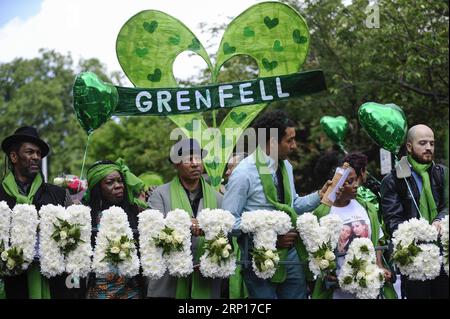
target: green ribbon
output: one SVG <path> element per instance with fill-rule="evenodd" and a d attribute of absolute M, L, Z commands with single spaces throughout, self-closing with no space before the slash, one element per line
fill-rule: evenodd
<path fill-rule="evenodd" d="M 176 290 L 176 299 L 186 299 L 190 297 L 193 299 L 207 299 L 211 297 L 212 282 L 211 279 L 204 278 L 199 271 L 194 271 L 192 275 L 192 283 L 191 292 L 189 295 L 189 277 L 178 278 Z M 170 184 L 171 208 L 172 210 L 177 209 L 182 209 L 189 213 L 190 217 L 193 218 L 193 212 L 187 195 L 177 175 Z M 208 208 L 212 209 L 217 208 L 216 192 L 202 177 L 200 180 L 202 189 L 204 208 Z M 205 252 L 204 246 L 205 240 L 205 236 L 199 236 L 194 258 L 194 263 L 198 263 L 200 258 Z"/>
<path fill-rule="evenodd" d="M 419 203 L 420 215 L 431 223 L 432 223 L 438 214 L 436 204 L 432 192 L 429 174 L 428 171 L 432 164 L 423 164 L 419 163 L 410 155 L 408 155 L 408 161 L 411 165 L 414 171 L 420 175 L 422 179 L 422 188 Z"/>
<path fill-rule="evenodd" d="M 236 267 L 235 272 L 229 279 L 229 299 L 239 299 L 248 298 L 248 292 L 243 279 L 242 272 L 242 267 L 239 263 Z M 236 257 L 237 261 L 241 260 L 241 251 L 237 241 L 237 237 L 232 237 L 233 251 Z"/>
<path fill-rule="evenodd" d="M 202 86 L 183 88 L 138 88 L 116 87 L 118 96 L 118 103 L 112 115 L 121 116 L 154 115 L 161 116 L 196 113 L 218 109 L 227 108 L 271 102 L 290 98 L 294 98 L 319 92 L 326 88 L 323 72 L 319 70 L 309 71 L 280 76 L 265 77 L 247 81 L 224 83 Z"/>
<path fill-rule="evenodd" d="M 268 172 L 268 167 L 265 158 L 268 156 L 264 154 L 260 147 L 258 147 L 255 154 L 255 161 L 261 181 L 266 199 L 278 210 L 286 212 L 290 216 L 292 225 L 295 229 L 298 215 L 291 206 L 292 199 L 291 188 L 287 171 L 283 161 L 278 162 L 282 172 L 285 204 L 278 202 L 277 193 L 271 173 L 265 173 L 262 171 Z M 308 254 L 304 245 L 299 236 L 294 243 L 300 261 L 307 262 Z M 280 263 L 274 275 L 270 280 L 274 283 L 280 283 L 285 281 L 286 277 L 286 267 Z M 289 249 L 283 247 L 279 252 L 280 261 L 286 261 Z M 308 269 L 305 273 L 308 280 L 312 279 L 312 274 Z"/>
<path fill-rule="evenodd" d="M 43 182 L 41 174 L 37 174 L 34 179 L 30 188 L 30 190 L 27 196 L 20 194 L 18 188 L 15 178 L 12 172 L 10 170 L 2 182 L 5 192 L 16 200 L 16 204 L 32 204 L 35 196 L 38 190 L 41 186 Z M 49 299 L 51 298 L 48 280 L 41 275 L 38 266 L 33 262 L 28 269 L 27 272 L 28 294 L 30 299 Z"/>
<path fill-rule="evenodd" d="M 93 166 L 87 173 L 88 186 L 88 190 L 86 193 L 85 198 L 88 203 L 89 200 L 90 192 L 94 187 L 97 184 L 105 177 L 115 171 L 120 172 L 124 177 L 124 182 L 126 185 L 127 190 L 127 194 L 129 202 L 143 208 L 148 208 L 148 205 L 143 201 L 137 198 L 145 186 L 142 180 L 137 177 L 130 171 L 128 167 L 125 163 L 123 159 L 118 158 L 115 163 L 109 164 L 101 164 Z"/>
<path fill-rule="evenodd" d="M 380 223 L 378 219 L 378 213 L 377 209 L 374 205 L 369 202 L 367 202 L 361 198 L 356 198 L 357 202 L 365 209 L 368 215 L 371 225 L 371 240 L 374 246 L 374 247 L 378 246 L 379 238 Z M 314 289 L 312 295 L 311 299 L 332 299 L 333 293 L 333 288 L 327 289 L 325 286 L 325 282 L 322 277 L 318 277 L 315 283 Z M 382 290 L 382 294 L 385 299 L 397 299 L 397 295 L 394 288 L 392 284 L 385 282 Z M 314 211 L 313 213 L 319 220 L 330 213 L 331 207 L 324 204 L 320 204 Z M 385 265 L 387 265 L 387 263 L 383 258 Z"/>

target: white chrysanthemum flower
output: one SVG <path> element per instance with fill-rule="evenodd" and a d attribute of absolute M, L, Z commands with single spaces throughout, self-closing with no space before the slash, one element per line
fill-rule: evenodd
<path fill-rule="evenodd" d="M 297 218 L 297 229 L 309 255 L 309 268 L 317 277 L 329 271 L 328 267 L 332 265 L 336 267 L 334 262 L 335 258 L 333 251 L 336 248 L 342 224 L 341 219 L 336 215 L 327 215 L 320 219 L 320 224 L 315 215 L 311 213 L 305 213 Z M 319 251 L 321 252 L 320 258 L 314 258 L 313 255 Z M 329 247 L 325 250 L 322 248 L 325 246 Z"/>
<path fill-rule="evenodd" d="M 394 262 L 399 268 L 401 273 L 413 280 L 430 280 L 436 278 L 440 272 L 442 258 L 440 254 L 439 248 L 435 243 L 438 237 L 438 232 L 435 227 L 431 226 L 427 220 L 414 218 L 400 224 L 398 228 L 393 234 L 394 253 L 393 254 Z M 406 255 L 410 261 L 408 264 L 402 264 L 401 260 L 404 260 Z M 414 249 L 405 249 L 410 246 Z"/>
<path fill-rule="evenodd" d="M 163 257 L 169 271 L 170 275 L 178 277 L 184 277 L 193 272 L 193 260 L 191 248 L 191 227 L 192 223 L 190 215 L 185 211 L 178 208 L 167 213 L 165 220 L 166 226 L 173 229 L 175 233 L 179 234 L 183 239 L 183 247 L 182 251 L 173 251 Z"/>
<path fill-rule="evenodd" d="M 112 205 L 108 210 L 103 211 L 96 240 L 96 244 L 94 252 L 93 269 L 98 275 L 105 275 L 115 269 L 119 275 L 131 277 L 137 275 L 139 271 L 140 264 L 135 245 L 133 243 L 133 249 L 130 254 L 130 258 L 120 262 L 115 267 L 106 260 L 104 260 L 109 244 L 108 239 L 113 240 L 120 239 L 121 236 L 126 236 L 131 239 L 133 239 L 133 234 L 126 214 L 123 209 Z"/>
<path fill-rule="evenodd" d="M 10 240 L 11 246 L 19 247 L 23 249 L 23 254 L 24 262 L 22 265 L 22 270 L 26 270 L 35 257 L 36 250 L 35 252 L 37 233 L 37 228 L 39 224 L 38 215 L 34 205 L 19 204 L 14 207 L 12 212 L 10 236 Z"/>
<path fill-rule="evenodd" d="M 204 277 L 217 278 L 227 278 L 235 272 L 236 264 L 236 258 L 231 252 L 231 246 L 226 237 L 220 237 L 215 240 L 218 236 L 225 236 L 232 231 L 232 228 L 235 222 L 235 218 L 229 211 L 218 209 L 204 209 L 198 213 L 197 218 L 200 228 L 205 232 L 205 240 L 212 241 L 212 245 L 223 248 L 220 256 L 215 255 L 209 256 L 210 251 L 207 246 L 204 253 L 200 258 L 200 270 Z"/>
<path fill-rule="evenodd" d="M 347 252 L 344 263 L 340 271 L 338 278 L 339 284 L 342 290 L 355 294 L 357 299 L 373 299 L 377 298 L 384 283 L 384 275 L 382 269 L 376 265 L 376 254 L 372 242 L 366 238 L 356 238 L 351 243 Z M 349 264 L 356 259 L 359 260 L 359 268 L 355 269 Z"/>
<path fill-rule="evenodd" d="M 286 234 L 293 226 L 290 218 L 287 213 L 280 211 L 256 210 L 254 211 L 244 212 L 241 217 L 241 230 L 246 233 L 253 233 L 253 241 L 255 249 L 262 249 L 276 251 L 276 246 L 277 236 Z M 274 263 L 278 263 L 280 257 L 276 256 L 277 260 L 273 259 L 272 260 L 268 259 L 260 265 L 261 270 L 259 270 L 253 257 L 252 263 L 253 269 L 256 275 L 260 278 L 266 279 L 272 277 L 276 270 Z M 267 260 L 271 260 L 270 261 L 266 263 Z"/>
<path fill-rule="evenodd" d="M 138 215 L 139 221 L 138 227 L 139 231 L 139 239 L 141 259 L 141 265 L 143 270 L 143 274 L 153 279 L 157 279 L 162 277 L 166 271 L 166 267 L 164 259 L 162 255 L 162 248 L 156 247 L 154 243 L 153 238 L 157 237 L 165 226 L 165 220 L 163 214 L 156 210 L 145 210 Z"/>

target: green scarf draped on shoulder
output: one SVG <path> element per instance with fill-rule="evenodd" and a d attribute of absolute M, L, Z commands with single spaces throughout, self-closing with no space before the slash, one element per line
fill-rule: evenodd
<path fill-rule="evenodd" d="M 263 188 L 266 199 L 274 206 L 276 210 L 283 211 L 289 215 L 291 219 L 292 227 L 296 229 L 296 223 L 298 215 L 291 205 L 292 205 L 292 198 L 290 181 L 284 161 L 279 161 L 278 165 L 279 165 L 282 173 L 284 194 L 284 203 L 278 202 L 277 191 L 273 179 L 272 174 L 267 173 L 269 169 L 265 160 L 266 156 L 259 146 L 255 153 L 255 161 L 258 172 Z M 304 245 L 299 236 L 294 245 L 300 261 L 304 263 L 307 263 L 308 254 Z M 271 282 L 276 283 L 281 283 L 285 281 L 286 277 L 286 267 L 280 263 L 274 275 L 271 279 Z M 280 261 L 286 261 L 289 249 L 283 248 L 284 249 L 279 249 Z M 307 266 L 305 269 L 306 280 L 312 280 L 312 274 Z"/>
<path fill-rule="evenodd" d="M 125 164 L 123 159 L 118 158 L 115 163 L 107 164 L 99 164 L 94 166 L 87 171 L 88 189 L 84 198 L 88 203 L 90 195 L 90 191 L 105 177 L 115 171 L 120 172 L 124 177 L 124 183 L 126 186 L 129 203 L 136 205 L 142 208 L 148 208 L 147 203 L 137 198 L 145 186 L 142 180 L 135 176 Z"/>
<path fill-rule="evenodd" d="M 20 194 L 14 175 L 10 170 L 2 181 L 2 186 L 7 194 L 15 199 L 17 204 L 27 204 L 32 205 L 37 192 L 42 185 L 43 181 L 41 174 L 37 174 L 34 179 L 27 196 Z M 39 268 L 37 264 L 33 262 L 30 265 L 26 273 L 28 286 L 28 294 L 30 299 L 51 299 L 48 280 L 42 276 L 41 276 Z"/>
<path fill-rule="evenodd" d="M 193 271 L 192 280 L 191 292 L 189 292 L 189 277 L 182 278 L 178 278 L 177 282 L 176 295 L 176 299 L 186 299 L 190 297 L 193 299 L 207 299 L 211 297 L 211 279 L 204 278 L 199 271 Z M 179 177 L 177 176 L 171 181 L 170 186 L 171 210 L 178 209 L 182 209 L 189 213 L 190 216 L 193 217 L 193 213 L 191 205 L 185 190 L 180 181 Z M 202 190 L 204 208 L 208 208 L 213 209 L 217 208 L 216 192 L 213 187 L 208 184 L 203 178 L 200 179 Z M 199 263 L 199 259 L 205 252 L 204 247 L 205 237 L 201 235 L 198 239 L 197 249 L 195 250 L 194 263 Z"/>
<path fill-rule="evenodd" d="M 422 180 L 422 188 L 420 191 L 419 205 L 420 213 L 421 217 L 425 218 L 431 224 L 434 220 L 438 214 L 437 208 L 432 191 L 431 185 L 430 178 L 428 171 L 432 164 L 423 164 L 419 163 L 409 154 L 407 158 L 413 169 L 416 172 L 421 176 Z"/>
<path fill-rule="evenodd" d="M 371 224 L 371 240 L 375 248 L 379 242 L 380 228 L 380 223 L 378 219 L 378 213 L 376 208 L 374 205 L 359 198 L 357 198 L 358 203 L 363 206 L 367 213 Z M 326 289 L 324 279 L 319 277 L 316 281 L 312 295 L 312 299 L 332 299 L 333 295 L 333 288 Z M 386 299 L 397 299 L 397 295 L 392 284 L 393 283 L 385 283 L 383 287 L 383 297 Z M 319 220 L 330 213 L 331 207 L 324 204 L 320 204 L 313 213 Z"/>

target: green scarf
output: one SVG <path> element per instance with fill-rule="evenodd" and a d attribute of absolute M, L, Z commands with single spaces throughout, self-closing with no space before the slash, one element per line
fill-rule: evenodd
<path fill-rule="evenodd" d="M 119 157 L 114 164 L 101 164 L 93 166 L 87 173 L 88 186 L 88 190 L 85 195 L 86 202 L 89 202 L 90 192 L 94 186 L 100 182 L 103 178 L 115 171 L 120 172 L 124 177 L 124 182 L 126 186 L 127 190 L 128 201 L 132 204 L 136 205 L 142 208 L 148 208 L 147 203 L 137 198 L 145 186 L 142 180 L 135 176 L 129 169 L 127 165 L 125 165 L 124 160 Z"/>
<path fill-rule="evenodd" d="M 243 299 L 248 298 L 248 292 L 243 279 L 242 272 L 242 267 L 239 263 L 236 267 L 235 272 L 229 279 L 229 299 Z M 232 237 L 233 254 L 235 254 L 237 262 L 241 260 L 241 251 L 236 237 Z"/>
<path fill-rule="evenodd" d="M 287 213 L 291 218 L 291 222 L 294 228 L 296 228 L 297 214 L 291 205 L 292 199 L 291 188 L 287 171 L 283 161 L 279 161 L 278 165 L 280 165 L 283 179 L 284 197 L 285 202 L 283 203 L 278 202 L 277 191 L 271 174 L 263 173 L 262 168 L 268 173 L 268 167 L 265 159 L 267 155 L 264 154 L 262 150 L 258 147 L 255 153 L 255 161 L 261 181 L 266 199 L 274 206 L 276 210 L 283 211 Z M 307 262 L 308 255 L 305 246 L 299 237 L 294 243 L 300 262 Z M 286 267 L 280 263 L 274 275 L 270 280 L 274 283 L 281 283 L 285 281 L 286 277 Z M 287 258 L 289 249 L 284 248 L 279 250 L 280 261 L 285 261 Z M 312 274 L 308 269 L 305 273 L 308 280 L 312 279 Z"/>
<path fill-rule="evenodd" d="M 428 220 L 430 224 L 433 222 L 437 215 L 437 209 L 432 192 L 430 177 L 428 171 L 432 164 L 421 164 L 414 160 L 411 155 L 408 155 L 408 161 L 411 165 L 414 171 L 420 175 L 422 179 L 422 188 L 419 202 L 420 216 Z"/>
<path fill-rule="evenodd" d="M 374 247 L 378 246 L 380 225 L 378 218 L 378 214 L 377 209 L 374 205 L 361 199 L 357 197 L 356 199 L 361 206 L 363 206 L 367 213 L 371 224 L 371 240 L 374 246 Z M 311 299 L 332 299 L 333 295 L 333 288 L 326 289 L 324 279 L 320 277 L 316 280 Z M 393 286 L 392 283 L 384 283 L 383 290 L 382 294 L 385 299 L 397 299 L 397 295 Z M 320 204 L 314 211 L 313 213 L 319 220 L 330 213 L 331 207 L 324 204 Z M 387 262 L 383 259 L 386 266 Z"/>
<path fill-rule="evenodd" d="M 203 277 L 199 271 L 194 271 L 192 278 L 192 283 L 191 292 L 189 295 L 189 277 L 182 278 L 178 278 L 177 282 L 176 295 L 176 299 L 186 299 L 190 297 L 193 299 L 207 299 L 211 297 L 211 280 Z M 182 186 L 178 176 L 176 176 L 170 184 L 171 210 L 178 209 L 182 209 L 189 213 L 190 216 L 193 217 L 193 212 L 187 195 L 183 186 Z M 217 208 L 217 204 L 215 190 L 202 178 L 200 179 L 202 188 L 204 208 L 208 208 L 213 209 Z M 204 236 L 199 236 L 198 241 L 197 248 L 195 252 L 194 263 L 198 263 L 200 258 L 205 253 L 204 246 L 205 240 Z"/>
<path fill-rule="evenodd" d="M 29 192 L 27 196 L 20 194 L 18 188 L 15 178 L 12 172 L 10 170 L 2 182 L 5 192 L 16 200 L 16 204 L 32 204 L 37 191 L 41 186 L 43 182 L 41 174 L 37 174 L 33 181 Z M 38 266 L 33 262 L 29 267 L 27 271 L 28 293 L 30 299 L 51 299 L 48 280 L 41 276 Z"/>

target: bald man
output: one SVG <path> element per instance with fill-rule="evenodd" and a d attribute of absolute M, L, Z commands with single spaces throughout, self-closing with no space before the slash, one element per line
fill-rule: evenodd
<path fill-rule="evenodd" d="M 425 218 L 440 231 L 441 220 L 448 214 L 448 184 L 444 181 L 448 173 L 445 166 L 433 163 L 435 142 L 433 130 L 424 124 L 412 126 L 408 132 L 406 146 L 408 155 L 402 158 L 393 171 L 384 178 L 381 184 L 381 202 L 383 219 L 389 233 L 393 233 L 401 223 L 412 218 Z M 422 281 L 414 281 L 402 276 L 402 295 L 409 299 L 449 298 L 449 278 L 442 269 L 440 276 L 434 280 Z M 409 192 L 407 182 L 415 198 L 415 204 Z"/>

